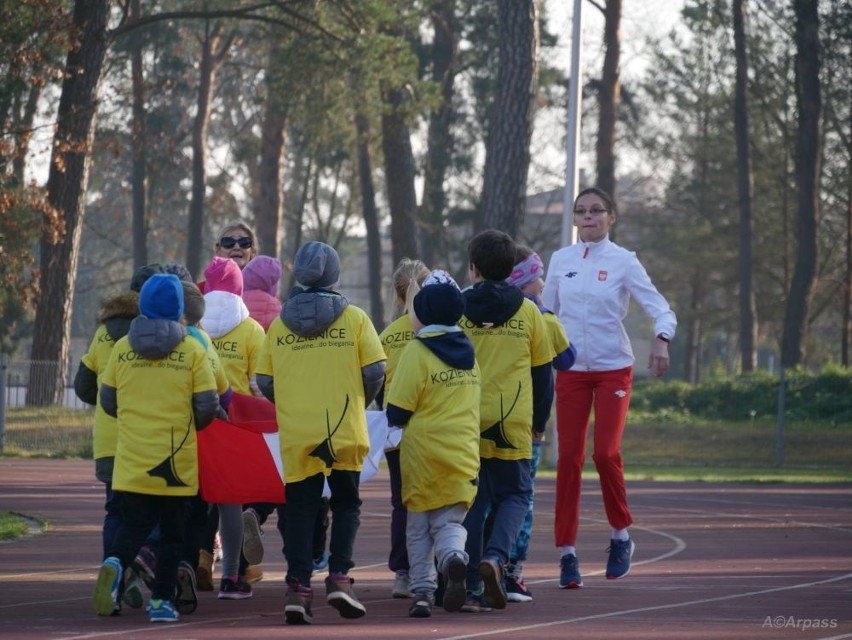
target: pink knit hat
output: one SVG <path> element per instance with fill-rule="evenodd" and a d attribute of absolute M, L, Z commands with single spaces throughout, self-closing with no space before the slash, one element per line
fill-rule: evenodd
<path fill-rule="evenodd" d="M 215 291 L 222 291 L 232 293 L 241 297 L 243 293 L 243 280 L 242 273 L 237 263 L 230 259 L 218 256 L 214 256 L 204 272 L 206 292 Z"/>
<path fill-rule="evenodd" d="M 277 296 L 279 284 L 282 274 L 282 266 L 280 260 L 274 257 L 263 255 L 258 255 L 248 262 L 243 269 L 244 291 L 257 290 L 261 290 L 273 296 Z"/>

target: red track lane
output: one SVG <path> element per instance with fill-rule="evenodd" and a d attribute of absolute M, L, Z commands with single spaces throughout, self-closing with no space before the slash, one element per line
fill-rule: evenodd
<path fill-rule="evenodd" d="M 386 473 L 363 485 L 362 524 L 356 544 L 356 591 L 369 613 L 358 621 L 346 621 L 325 604 L 322 580 L 315 580 L 314 626 L 288 627 L 283 619 L 284 565 L 277 531 L 272 520 L 265 525 L 265 580 L 255 585 L 255 597 L 242 601 L 219 601 L 212 592 L 201 593 L 197 612 L 169 625 L 150 625 L 143 610 L 125 609 L 120 617 L 98 618 L 89 602 L 99 562 L 103 488 L 94 478 L 92 461 L 1 459 L 0 464 L 0 508 L 48 521 L 47 532 L 0 544 L 0 638 L 67 640 L 80 638 L 209 639 L 326 638 L 346 636 L 347 640 L 486 638 L 538 638 L 671 640 L 802 640 L 852 638 L 852 485 L 784 485 L 634 482 L 627 485 L 636 524 L 631 529 L 637 548 L 630 576 L 609 582 L 603 576 L 609 533 L 595 480 L 584 485 L 579 552 L 586 587 L 579 590 L 558 590 L 558 554 L 552 544 L 554 481 L 538 479 L 536 502 L 536 524 L 524 577 L 536 597 L 532 604 L 510 604 L 506 610 L 480 614 L 448 613 L 438 609 L 430 620 L 407 618 L 408 600 L 391 599 L 392 574 L 386 568 L 389 534 L 390 500 Z"/>

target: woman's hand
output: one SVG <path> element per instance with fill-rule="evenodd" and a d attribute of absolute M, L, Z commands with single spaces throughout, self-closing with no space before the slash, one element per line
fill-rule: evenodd
<path fill-rule="evenodd" d="M 654 340 L 649 358 L 648 368 L 655 377 L 659 378 L 667 371 L 669 364 L 668 342 L 658 337 Z"/>

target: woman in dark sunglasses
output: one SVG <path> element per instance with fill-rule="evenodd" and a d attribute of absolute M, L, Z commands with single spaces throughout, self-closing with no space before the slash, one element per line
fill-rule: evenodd
<path fill-rule="evenodd" d="M 241 270 L 245 268 L 246 264 L 257 255 L 258 249 L 255 234 L 249 226 L 241 222 L 229 224 L 221 230 L 215 248 L 215 255 L 231 259 L 238 264 Z"/>

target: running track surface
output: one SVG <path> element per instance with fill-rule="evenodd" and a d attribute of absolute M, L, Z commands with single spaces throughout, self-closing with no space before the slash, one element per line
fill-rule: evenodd
<path fill-rule="evenodd" d="M 383 472 L 362 487 L 362 523 L 356 545 L 355 589 L 369 613 L 358 621 L 345 620 L 325 604 L 321 579 L 315 577 L 314 625 L 293 627 L 283 624 L 284 566 L 278 533 L 272 520 L 265 527 L 265 580 L 255 585 L 255 597 L 241 601 L 219 601 L 213 592 L 201 592 L 198 610 L 175 624 L 151 625 L 143 610 L 125 609 L 120 617 L 99 618 L 92 612 L 90 597 L 99 563 L 103 489 L 94 479 L 92 461 L 2 459 L 0 463 L 0 508 L 48 521 L 47 532 L 0 544 L 0 638 L 66 640 L 87 638 L 206 639 L 326 638 L 419 640 L 535 638 L 671 640 L 788 639 L 802 640 L 852 638 L 852 485 L 764 485 L 634 482 L 627 485 L 636 524 L 631 529 L 637 548 L 629 577 L 609 582 L 603 575 L 609 537 L 596 480 L 584 484 L 578 551 L 586 587 L 579 590 L 558 590 L 558 555 L 552 544 L 554 481 L 541 478 L 537 484 L 535 529 L 524 574 L 536 600 L 490 613 L 447 613 L 438 608 L 431 619 L 412 619 L 407 616 L 409 601 L 390 598 L 392 575 L 386 567 L 390 508 L 387 475 Z"/>

